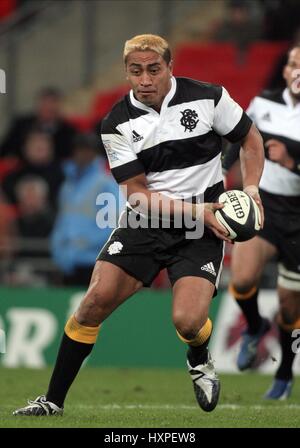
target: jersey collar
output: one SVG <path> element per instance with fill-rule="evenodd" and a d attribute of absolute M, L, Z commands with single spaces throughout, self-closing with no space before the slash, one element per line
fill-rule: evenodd
<path fill-rule="evenodd" d="M 294 110 L 296 110 L 300 109 L 300 102 L 298 102 L 295 106 L 294 104 L 290 93 L 288 88 L 285 88 L 282 94 L 284 100 L 288 107 Z"/>
<path fill-rule="evenodd" d="M 161 107 L 161 111 L 166 108 L 171 100 L 174 96 L 176 91 L 177 85 L 176 79 L 173 75 L 171 78 L 171 87 L 168 93 L 164 99 Z M 129 94 L 132 105 L 140 109 L 144 110 L 148 112 L 153 112 L 157 113 L 154 109 L 145 105 L 139 101 L 135 98 L 132 90 L 130 90 Z"/>

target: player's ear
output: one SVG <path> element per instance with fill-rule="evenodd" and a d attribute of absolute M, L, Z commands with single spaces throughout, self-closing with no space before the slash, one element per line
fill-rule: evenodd
<path fill-rule="evenodd" d="M 173 64 L 174 66 L 173 61 L 172 59 L 169 63 L 168 68 L 169 66 L 170 73 L 172 77 L 173 74 Z"/>

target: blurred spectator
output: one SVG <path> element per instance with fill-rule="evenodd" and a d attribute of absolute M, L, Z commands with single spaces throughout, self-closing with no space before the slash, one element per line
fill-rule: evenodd
<path fill-rule="evenodd" d="M 20 181 L 26 177 L 34 175 L 44 179 L 48 185 L 49 195 L 49 199 L 54 207 L 56 206 L 58 192 L 63 179 L 63 172 L 58 162 L 54 160 L 54 151 L 52 139 L 47 133 L 36 130 L 27 135 L 22 152 L 24 162 L 18 166 L 3 179 L 3 190 L 8 201 L 14 204 L 17 202 L 16 197 L 16 189 Z"/>
<path fill-rule="evenodd" d="M 28 133 L 37 128 L 53 137 L 55 157 L 60 160 L 69 157 L 71 148 L 72 141 L 76 133 L 75 129 L 70 124 L 66 122 L 62 116 L 62 93 L 56 88 L 49 87 L 44 89 L 38 94 L 36 109 L 34 113 L 15 118 L 11 124 L 9 129 L 0 146 L 0 156 L 13 156 L 22 157 L 22 148 Z"/>
<path fill-rule="evenodd" d="M 30 176 L 20 181 L 16 189 L 16 196 L 18 208 L 14 223 L 13 248 L 13 253 L 9 260 L 3 265 L 3 282 L 10 285 L 17 286 L 45 286 L 48 282 L 51 272 L 48 267 L 51 265 L 49 246 L 49 238 L 53 225 L 55 217 L 47 199 L 48 193 L 48 185 L 44 180 L 38 177 Z"/>
<path fill-rule="evenodd" d="M 52 237 L 52 252 L 54 261 L 64 274 L 64 283 L 68 285 L 77 285 L 86 286 L 89 282 L 97 254 L 110 235 L 112 228 L 100 229 L 96 223 L 96 214 L 99 209 L 96 204 L 96 199 L 99 193 L 110 192 L 117 198 L 118 192 L 118 187 L 114 180 L 107 173 L 105 169 L 105 160 L 99 156 L 99 139 L 93 134 L 77 135 L 74 145 L 73 159 L 65 164 L 65 173 L 66 179 L 62 186 L 59 201 L 59 210 Z"/>
<path fill-rule="evenodd" d="M 218 25 L 213 37 L 216 41 L 229 42 L 227 41 L 234 43 L 241 50 L 245 50 L 250 43 L 260 38 L 262 33 L 261 28 L 260 18 L 255 9 L 255 2 L 247 0 L 232 0 L 227 3 L 227 13 L 224 21 Z"/>
<path fill-rule="evenodd" d="M 36 257 L 49 256 L 48 242 L 48 238 L 53 227 L 55 216 L 48 200 L 48 185 L 42 178 L 32 176 L 22 179 L 18 184 L 16 190 L 17 203 L 19 215 L 16 222 L 16 227 L 17 235 L 20 240 L 20 247 L 17 253 L 18 257 Z"/>

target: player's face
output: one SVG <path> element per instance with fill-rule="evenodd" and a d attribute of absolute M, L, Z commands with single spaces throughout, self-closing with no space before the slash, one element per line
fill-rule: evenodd
<path fill-rule="evenodd" d="M 289 55 L 288 62 L 284 68 L 283 75 L 286 81 L 291 94 L 296 101 L 300 101 L 300 48 L 296 48 L 292 49 Z"/>
<path fill-rule="evenodd" d="M 126 75 L 135 96 L 137 100 L 149 107 L 159 110 L 164 99 L 171 87 L 172 63 L 167 64 L 162 57 L 162 56 L 154 51 L 133 51 L 128 56 L 126 66 Z"/>

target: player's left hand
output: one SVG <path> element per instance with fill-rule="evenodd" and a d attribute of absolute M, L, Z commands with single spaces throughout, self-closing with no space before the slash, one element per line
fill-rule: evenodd
<path fill-rule="evenodd" d="M 288 152 L 285 144 L 275 139 L 270 139 L 265 142 L 265 145 L 268 149 L 269 158 L 270 160 L 279 164 L 284 167 L 289 169 L 293 169 L 294 165 L 294 161 L 290 156 Z"/>
<path fill-rule="evenodd" d="M 244 188 L 243 191 L 253 198 L 259 208 L 261 221 L 260 224 L 260 228 L 262 229 L 264 225 L 264 211 L 261 199 L 259 193 L 258 187 L 257 187 L 254 185 L 249 185 Z"/>

